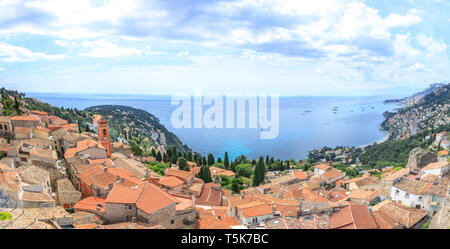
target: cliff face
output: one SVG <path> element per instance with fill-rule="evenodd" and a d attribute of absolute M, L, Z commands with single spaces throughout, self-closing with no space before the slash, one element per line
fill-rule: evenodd
<path fill-rule="evenodd" d="M 419 170 L 421 169 L 430 163 L 437 162 L 437 158 L 436 154 L 426 150 L 418 148 L 414 148 L 410 153 L 407 166 L 406 167 L 412 170 Z"/>

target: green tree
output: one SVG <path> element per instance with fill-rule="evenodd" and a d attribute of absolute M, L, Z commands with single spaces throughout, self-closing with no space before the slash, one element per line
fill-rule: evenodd
<path fill-rule="evenodd" d="M 232 182 L 232 187 L 231 189 L 233 193 L 238 194 L 240 193 L 240 187 L 238 182 L 237 179 L 233 179 Z"/>
<path fill-rule="evenodd" d="M 209 167 L 211 166 L 204 165 L 206 166 L 202 166 L 200 170 L 200 177 L 205 183 L 209 183 L 213 181 L 212 180 Z"/>
<path fill-rule="evenodd" d="M 209 166 L 214 165 L 215 161 L 213 154 L 209 153 L 208 156 L 208 161 L 207 162 Z"/>
<path fill-rule="evenodd" d="M 159 150 L 156 155 L 156 161 L 161 162 L 162 160 L 162 156 Z"/>
<path fill-rule="evenodd" d="M 182 157 L 181 156 L 178 160 L 177 164 L 179 167 L 181 169 L 185 171 L 188 171 L 189 173 L 190 170 L 186 159 Z"/>
<path fill-rule="evenodd" d="M 263 157 L 260 157 L 256 165 L 254 174 L 253 179 L 253 185 L 254 187 L 258 186 L 262 183 L 264 182 L 266 171 Z"/>
<path fill-rule="evenodd" d="M 143 155 L 143 151 L 141 147 L 137 145 L 133 145 L 132 148 L 132 152 L 135 153 L 133 154 L 137 156 L 141 156 Z"/>
<path fill-rule="evenodd" d="M 156 157 L 156 152 L 154 148 L 152 148 L 151 151 L 151 155 L 154 157 Z"/>
<path fill-rule="evenodd" d="M 229 169 L 230 164 L 229 161 L 228 152 L 225 152 L 224 161 L 224 166 L 227 168 L 225 169 Z"/>
<path fill-rule="evenodd" d="M 222 161 L 221 157 L 218 157 L 217 162 L 218 163 L 222 163 Z"/>

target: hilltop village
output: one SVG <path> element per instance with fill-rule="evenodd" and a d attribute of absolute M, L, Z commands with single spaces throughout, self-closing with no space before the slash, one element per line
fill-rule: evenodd
<path fill-rule="evenodd" d="M 450 228 L 448 146 L 443 146 L 448 137 L 446 130 L 435 134 L 433 139 L 439 139 L 438 152 L 417 148 L 410 151 L 406 167 L 386 166 L 359 171 L 355 176 L 346 168 L 341 168 L 333 161 L 322 159 L 305 166 L 304 162 L 276 161 L 271 158 L 250 161 L 242 156 L 230 164 L 227 153 L 223 159 L 213 157 L 193 159 L 192 154 L 158 146 L 151 148 L 152 155 L 142 155 L 125 142 L 111 141 L 109 124 L 103 115 L 94 115 L 88 129 L 84 130 L 76 124 L 47 112 L 22 108 L 20 114 L 0 116 L 0 214 L 0 229 L 254 229 L 393 229 Z M 339 148 L 331 153 L 343 154 L 347 149 Z"/>

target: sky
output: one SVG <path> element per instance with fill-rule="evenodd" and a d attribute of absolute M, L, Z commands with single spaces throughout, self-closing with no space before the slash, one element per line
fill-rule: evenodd
<path fill-rule="evenodd" d="M 156 94 L 193 93 L 195 86 L 200 87 L 207 93 L 277 93 L 281 95 L 315 96 L 320 95 L 364 96 L 369 95 L 406 95 L 422 90 L 432 83 L 450 81 L 449 58 L 450 30 L 450 0 L 369 0 L 363 1 L 341 0 L 222 0 L 126 0 L 0 0 L 0 86 L 25 92 L 100 93 L 127 94 Z"/>

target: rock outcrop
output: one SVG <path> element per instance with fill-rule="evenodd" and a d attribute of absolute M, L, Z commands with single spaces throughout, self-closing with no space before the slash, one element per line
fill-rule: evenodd
<path fill-rule="evenodd" d="M 437 156 L 433 153 L 420 148 L 414 148 L 410 153 L 408 162 L 407 167 L 408 168 L 412 170 L 421 169 L 430 163 L 437 162 Z"/>

